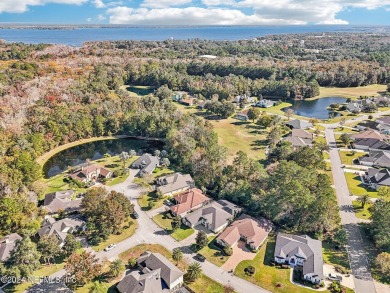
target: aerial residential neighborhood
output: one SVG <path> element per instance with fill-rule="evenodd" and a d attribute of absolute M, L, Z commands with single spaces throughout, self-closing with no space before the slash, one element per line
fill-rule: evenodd
<path fill-rule="evenodd" d="M 171 1 L 1 0 L 0 9 L 0 293 L 38 292 L 125 293 L 390 293 L 390 27 L 347 25 L 347 16 L 359 12 L 359 20 L 367 22 L 376 14 L 378 21 L 388 22 L 389 4 L 384 1 L 224 1 Z M 41 25 L 33 16 L 51 14 Z M 67 24 L 77 18 L 79 25 Z"/>

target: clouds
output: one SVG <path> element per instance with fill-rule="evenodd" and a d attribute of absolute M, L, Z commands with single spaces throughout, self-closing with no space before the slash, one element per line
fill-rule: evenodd
<path fill-rule="evenodd" d="M 91 8 L 91 12 L 84 16 L 86 20 L 87 16 L 91 22 L 109 22 L 113 24 L 156 25 L 264 25 L 315 24 L 347 24 L 348 22 L 340 17 L 340 12 L 347 11 L 353 8 L 370 10 L 380 8 L 384 11 L 390 10 L 390 0 L 266 0 L 137 0 L 14 0 L 0 0 L 0 12 L 19 13 L 27 11 L 31 7 L 52 3 L 78 5 Z"/>
<path fill-rule="evenodd" d="M 44 5 L 48 3 L 67 4 L 76 5 L 80 5 L 88 2 L 88 0 L 0 0 L 0 13 L 4 12 L 15 13 L 22 13 L 26 11 L 27 11 L 29 6 L 33 6 Z"/>

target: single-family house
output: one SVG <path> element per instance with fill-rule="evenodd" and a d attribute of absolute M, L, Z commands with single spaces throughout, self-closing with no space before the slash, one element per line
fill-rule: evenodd
<path fill-rule="evenodd" d="M 185 97 L 186 97 L 187 93 L 183 92 L 177 92 L 172 94 L 172 98 L 174 101 L 178 102 Z"/>
<path fill-rule="evenodd" d="M 259 100 L 255 105 L 255 106 L 263 108 L 267 108 L 271 107 L 275 105 L 275 102 L 271 100 L 263 99 Z"/>
<path fill-rule="evenodd" d="M 217 233 L 223 230 L 237 215 L 241 210 L 240 208 L 229 202 L 225 201 L 212 202 L 186 215 L 182 220 L 183 224 L 192 228 L 199 225 L 202 225 L 213 232 Z"/>
<path fill-rule="evenodd" d="M 372 189 L 377 189 L 382 186 L 390 186 L 390 170 L 388 169 L 384 169 L 370 168 L 366 171 L 365 178 L 369 185 Z"/>
<path fill-rule="evenodd" d="M 243 94 L 244 95 L 240 95 L 236 96 L 233 100 L 233 103 L 237 103 L 244 102 L 251 104 L 256 102 L 256 97 L 250 97 L 249 95 Z"/>
<path fill-rule="evenodd" d="M 286 125 L 292 129 L 307 129 L 313 127 L 313 124 L 304 120 L 295 119 L 287 122 Z"/>
<path fill-rule="evenodd" d="M 164 293 L 175 292 L 181 288 L 184 282 L 183 279 L 184 273 L 175 266 L 167 259 L 159 253 L 153 253 L 149 251 L 145 251 L 137 260 L 138 271 L 133 271 L 122 279 L 117 286 L 118 291 L 122 293 Z"/>
<path fill-rule="evenodd" d="M 183 97 L 183 98 L 179 100 L 179 103 L 184 105 L 187 106 L 193 106 L 195 104 L 196 100 L 197 99 L 188 96 L 187 97 Z"/>
<path fill-rule="evenodd" d="M 345 106 L 346 110 L 352 113 L 359 113 L 361 112 L 363 107 L 360 101 L 352 101 L 348 103 Z"/>
<path fill-rule="evenodd" d="M 386 168 L 390 168 L 390 152 L 388 151 L 370 151 L 368 155 L 362 156 L 357 159 L 360 165 L 369 166 L 376 166 Z"/>
<path fill-rule="evenodd" d="M 268 236 L 269 232 L 272 230 L 273 226 L 271 222 L 263 218 L 256 219 L 249 216 L 245 214 L 242 214 L 216 238 L 216 242 L 220 245 L 224 247 L 228 245 L 232 247 L 237 244 L 237 242 L 241 240 L 245 242 L 251 249 L 255 250 L 259 248 L 264 242 Z"/>
<path fill-rule="evenodd" d="M 173 216 L 179 216 L 183 217 L 187 214 L 192 211 L 200 208 L 211 200 L 206 196 L 205 196 L 201 190 L 196 188 L 192 188 L 188 190 L 179 194 L 174 197 L 175 205 L 170 208 L 170 210 Z"/>
<path fill-rule="evenodd" d="M 306 235 L 300 236 L 281 233 L 278 233 L 276 243 L 274 254 L 274 259 L 277 264 L 287 264 L 294 268 L 297 267 L 301 267 L 303 272 L 304 279 L 318 285 L 323 279 L 323 268 L 322 245 L 321 241 L 313 239 Z"/>
<path fill-rule="evenodd" d="M 356 149 L 369 151 L 374 150 L 379 151 L 383 150 L 384 151 L 390 151 L 390 144 L 382 140 L 373 138 L 367 138 L 363 139 L 359 139 L 352 142 L 352 147 Z"/>
<path fill-rule="evenodd" d="M 236 114 L 235 118 L 239 120 L 246 121 L 250 120 L 249 119 L 248 114 L 249 109 L 246 109 L 242 111 L 241 112 Z"/>
<path fill-rule="evenodd" d="M 306 146 L 312 147 L 313 143 L 313 134 L 303 129 L 292 129 L 292 134 L 284 138 L 284 140 L 290 142 L 294 148 L 295 149 L 299 147 L 303 147 Z"/>
<path fill-rule="evenodd" d="M 75 218 L 66 218 L 56 221 L 52 216 L 46 216 L 40 228 L 37 233 L 39 237 L 43 237 L 45 235 L 54 235 L 58 240 L 58 244 L 61 248 L 64 245 L 65 239 L 68 234 L 72 234 L 80 230 L 85 226 L 85 222 L 79 219 Z"/>
<path fill-rule="evenodd" d="M 376 127 L 380 132 L 386 135 L 389 135 L 390 133 L 390 116 L 383 116 L 385 117 L 381 117 L 377 119 L 376 120 L 377 124 L 378 123 Z"/>
<path fill-rule="evenodd" d="M 382 140 L 386 139 L 385 138 L 385 136 L 376 130 L 372 129 L 366 129 L 366 130 L 356 134 L 351 135 L 351 140 L 365 139 L 370 138 Z"/>
<path fill-rule="evenodd" d="M 15 233 L 11 234 L 10 234 L 0 239 L 0 262 L 3 262 L 9 259 L 11 253 L 14 249 L 17 241 L 22 240 L 22 238 L 19 234 Z"/>
<path fill-rule="evenodd" d="M 153 156 L 147 153 L 141 156 L 135 161 L 132 163 L 131 167 L 135 169 L 140 169 L 139 173 L 138 174 L 139 176 L 143 176 L 148 174 L 152 174 L 155 169 L 155 168 L 159 166 L 160 160 L 157 156 Z"/>
<path fill-rule="evenodd" d="M 43 208 L 48 211 L 49 214 L 53 214 L 57 213 L 61 210 L 66 212 L 70 212 L 77 211 L 81 209 L 81 205 L 82 199 L 80 198 L 72 199 L 72 195 L 73 196 L 75 192 L 72 190 L 66 190 L 64 191 L 59 191 L 52 193 L 46 194 L 44 199 Z"/>
<path fill-rule="evenodd" d="M 195 185 L 194 181 L 191 176 L 192 175 L 187 174 L 175 173 L 170 175 L 159 177 L 156 181 L 157 186 L 158 184 L 157 191 L 163 196 L 171 196 L 177 193 L 182 192 L 189 189 L 194 187 Z"/>
<path fill-rule="evenodd" d="M 95 181 L 100 178 L 111 178 L 113 173 L 109 170 L 101 166 L 94 164 L 84 164 L 69 175 L 72 179 L 80 181 L 86 183 Z"/>

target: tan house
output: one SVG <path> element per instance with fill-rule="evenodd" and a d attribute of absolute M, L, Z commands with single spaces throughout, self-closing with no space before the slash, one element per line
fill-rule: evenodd
<path fill-rule="evenodd" d="M 351 135 L 351 139 L 353 140 L 366 139 L 373 139 L 384 140 L 386 137 L 379 132 L 379 131 L 371 129 L 368 129 L 364 131 L 363 132 Z"/>
<path fill-rule="evenodd" d="M 73 199 L 72 198 L 75 192 L 72 190 L 65 190 L 47 194 L 45 196 L 43 207 L 45 209 L 49 212 L 47 213 L 53 214 L 57 213 L 61 210 L 66 212 L 70 212 L 77 211 L 81 209 L 81 204 L 82 200 L 81 198 Z"/>
<path fill-rule="evenodd" d="M 22 238 L 19 234 L 15 233 L 8 235 L 0 239 L 0 262 L 3 262 L 9 259 L 11 253 L 14 249 L 17 241 L 22 239 Z"/>
<path fill-rule="evenodd" d="M 202 191 L 201 190 L 196 188 L 193 188 L 186 191 L 175 196 L 174 199 L 176 203 L 176 205 L 172 206 L 170 209 L 173 216 L 179 216 L 183 217 L 189 212 L 200 208 L 204 205 L 210 201 L 210 199 L 204 195 Z"/>
<path fill-rule="evenodd" d="M 271 222 L 263 218 L 257 219 L 251 217 L 245 214 L 243 214 L 238 218 L 229 226 L 217 237 L 216 242 L 220 245 L 224 247 L 228 244 L 231 248 L 240 240 L 244 241 L 251 249 L 255 250 L 259 248 L 266 239 L 273 226 Z"/>
<path fill-rule="evenodd" d="M 71 178 L 85 183 L 95 181 L 100 178 L 111 178 L 113 173 L 109 170 L 105 168 L 98 165 L 92 164 L 90 165 L 86 165 L 81 167 L 71 174 L 70 175 Z"/>
<path fill-rule="evenodd" d="M 157 191 L 163 196 L 171 196 L 177 193 L 182 192 L 194 187 L 195 185 L 194 181 L 191 176 L 192 175 L 186 174 L 184 175 L 180 173 L 176 173 L 161 177 L 159 177 L 156 181 L 157 186 L 158 184 Z"/>

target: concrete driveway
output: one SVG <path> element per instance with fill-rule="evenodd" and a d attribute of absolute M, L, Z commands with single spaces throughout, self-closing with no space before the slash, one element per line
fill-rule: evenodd
<path fill-rule="evenodd" d="M 331 283 L 331 281 L 325 279 L 327 275 L 328 277 L 329 273 L 336 275 L 342 276 L 343 280 L 342 278 L 341 285 L 342 285 L 349 288 L 354 290 L 354 283 L 353 276 L 351 275 L 348 276 L 350 277 L 346 277 L 346 275 L 343 275 L 337 272 L 336 271 L 334 267 L 334 266 L 328 264 L 324 264 L 323 269 L 324 274 L 325 278 L 324 283 L 325 281 L 326 287 L 325 285 L 326 289 Z"/>
<path fill-rule="evenodd" d="M 235 268 L 241 261 L 246 260 L 253 260 L 256 255 L 257 254 L 252 252 L 247 248 L 246 247 L 245 242 L 241 241 L 240 241 L 231 249 L 233 249 L 233 253 L 229 258 L 222 266 L 221 268 L 227 271 L 230 271 L 235 269 Z"/>

